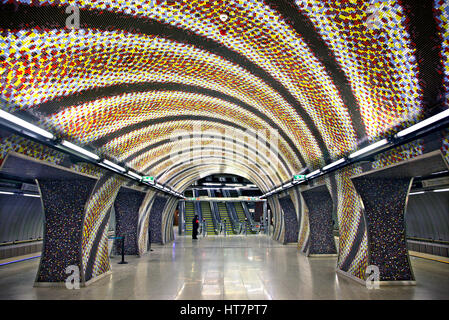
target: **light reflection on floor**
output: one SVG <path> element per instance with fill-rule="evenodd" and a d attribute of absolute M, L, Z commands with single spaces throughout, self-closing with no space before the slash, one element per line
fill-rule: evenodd
<path fill-rule="evenodd" d="M 63 288 L 32 288 L 39 261 L 36 259 L 0 267 L 0 299 L 160 299 L 164 300 L 181 299 L 232 299 L 236 300 L 259 299 L 424 299 L 449 299 L 449 265 L 417 258 L 411 259 L 418 285 L 411 287 L 383 287 L 377 290 L 371 290 L 351 280 L 335 274 L 336 257 L 313 259 L 307 258 L 299 253 L 295 244 L 285 246 L 262 235 L 220 237 L 216 236 L 201 237 L 195 241 L 188 237 L 178 237 L 174 242 L 164 246 L 152 245 L 154 251 L 140 258 L 131 256 L 126 257 L 128 265 L 119 265 L 120 257 L 116 257 L 111 260 L 113 274 L 81 290 L 70 290 Z"/>

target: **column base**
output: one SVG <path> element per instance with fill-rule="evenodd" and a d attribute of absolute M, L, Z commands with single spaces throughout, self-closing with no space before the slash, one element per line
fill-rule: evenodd
<path fill-rule="evenodd" d="M 416 285 L 416 281 L 414 280 L 401 280 L 397 281 L 379 281 L 379 285 L 382 286 L 412 286 Z M 356 277 L 352 275 L 347 272 L 340 270 L 336 269 L 337 275 L 341 275 L 354 281 L 364 286 L 366 285 L 366 281 L 362 279 Z"/>
<path fill-rule="evenodd" d="M 48 288 L 52 287 L 57 288 L 63 288 L 67 285 L 66 284 L 65 282 L 35 282 L 33 286 L 33 287 L 40 288 Z M 112 274 L 112 270 L 102 274 L 96 277 L 91 279 L 88 281 L 84 283 L 80 282 L 80 287 L 86 287 L 97 281 L 102 279 L 107 276 Z"/>
<path fill-rule="evenodd" d="M 337 254 L 308 254 L 307 257 L 313 257 L 311 258 L 322 257 L 336 257 L 339 255 Z"/>

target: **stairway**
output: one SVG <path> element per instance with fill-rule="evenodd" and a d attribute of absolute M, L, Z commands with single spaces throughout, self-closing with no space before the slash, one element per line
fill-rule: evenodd
<path fill-rule="evenodd" d="M 239 202 L 235 202 L 233 203 L 239 220 L 241 222 L 245 222 L 245 218 L 246 218 L 242 204 Z"/>
<path fill-rule="evenodd" d="M 226 219 L 226 229 L 227 235 L 233 234 L 237 234 L 233 231 L 232 227 L 231 220 L 229 213 L 225 204 L 221 202 L 219 202 L 217 203 L 220 216 L 222 222 L 224 222 L 224 219 Z"/>
<path fill-rule="evenodd" d="M 246 215 L 245 215 L 243 206 L 241 202 L 234 202 L 235 211 L 236 211 L 238 218 L 241 223 L 245 223 Z M 247 232 L 253 234 L 255 234 L 255 232 L 251 230 L 251 226 L 249 222 L 247 220 L 248 226 Z"/>
<path fill-rule="evenodd" d="M 207 220 L 206 221 L 207 228 L 207 234 L 210 235 L 215 234 L 215 230 L 214 226 L 213 219 L 209 202 L 200 202 L 202 215 L 203 219 Z"/>
<path fill-rule="evenodd" d="M 185 219 L 186 229 L 185 234 L 187 235 L 191 235 L 192 233 L 192 221 L 195 215 L 194 204 L 193 202 L 187 202 L 186 200 L 185 205 Z"/>

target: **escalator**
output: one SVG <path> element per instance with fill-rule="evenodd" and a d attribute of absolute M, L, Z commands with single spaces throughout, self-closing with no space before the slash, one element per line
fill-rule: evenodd
<path fill-rule="evenodd" d="M 253 229 L 251 226 L 251 221 L 247 220 L 245 221 L 247 218 L 245 214 L 243 206 L 241 202 L 233 202 L 234 207 L 238 217 L 240 223 L 243 223 L 244 228 L 245 227 L 245 223 L 247 223 L 247 232 L 251 234 L 255 234 L 256 232 L 251 229 Z"/>
<path fill-rule="evenodd" d="M 203 219 L 207 220 L 206 221 L 206 226 L 207 234 L 210 235 L 215 234 L 215 230 L 214 221 L 212 215 L 210 204 L 209 202 L 200 202 L 202 215 Z"/>
<path fill-rule="evenodd" d="M 226 219 L 226 228 L 227 234 L 236 234 L 236 233 L 233 228 L 231 221 L 231 217 L 228 210 L 226 206 L 223 202 L 219 202 L 217 203 L 220 216 L 222 222 L 224 222 L 224 219 Z"/>
<path fill-rule="evenodd" d="M 191 202 L 186 201 L 185 204 L 185 234 L 187 235 L 191 235 L 192 233 L 192 221 L 195 215 L 194 204 L 195 203 Z"/>

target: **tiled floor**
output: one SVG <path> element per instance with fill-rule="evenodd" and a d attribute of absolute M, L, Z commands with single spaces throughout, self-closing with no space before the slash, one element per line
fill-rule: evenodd
<path fill-rule="evenodd" d="M 118 265 L 119 257 L 112 258 L 112 274 L 87 287 L 76 290 L 69 290 L 65 288 L 36 288 L 32 287 L 38 264 L 38 259 L 31 260 L 0 267 L 0 299 L 194 299 L 365 299 L 449 299 L 449 264 L 442 263 L 416 258 L 411 259 L 417 282 L 417 286 L 397 287 L 382 287 L 376 290 L 370 290 L 359 284 L 335 273 L 336 258 L 307 258 L 300 254 L 294 245 L 285 246 L 271 240 L 264 236 L 249 235 L 245 236 L 220 237 L 212 236 L 195 241 L 188 237 L 178 237 L 175 242 L 162 246 L 153 246 L 154 251 L 141 258 L 127 256 L 128 265 Z"/>

